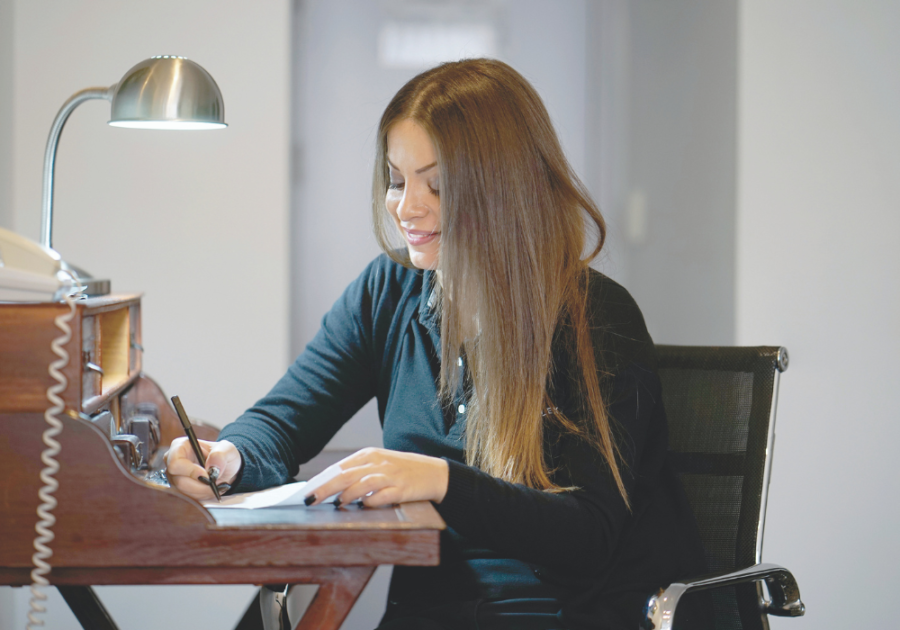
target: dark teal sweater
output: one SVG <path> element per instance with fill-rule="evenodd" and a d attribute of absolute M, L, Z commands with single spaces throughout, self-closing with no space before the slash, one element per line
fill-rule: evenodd
<path fill-rule="evenodd" d="M 352 283 L 324 318 L 321 330 L 273 389 L 219 435 L 238 447 L 245 463 L 233 491 L 261 489 L 291 481 L 300 465 L 319 453 L 339 428 L 373 397 L 377 398 L 385 448 L 446 458 L 450 467 L 448 492 L 438 509 L 450 529 L 443 538 L 439 567 L 398 567 L 394 570 L 386 618 L 404 616 L 416 610 L 488 599 L 558 599 L 560 620 L 574 627 L 635 627 L 646 595 L 678 578 L 703 572 L 703 553 L 690 510 L 677 480 L 666 464 L 667 430 L 653 346 L 639 309 L 624 287 L 595 272 L 590 283 L 591 320 L 602 385 L 624 462 L 621 469 L 633 509 L 627 510 L 604 460 L 584 441 L 547 426 L 546 451 L 556 470 L 554 481 L 562 487 L 577 486 L 579 491 L 552 494 L 499 480 L 465 464 L 465 401 L 462 389 L 453 405 L 442 409 L 437 394 L 440 359 L 439 314 L 429 307 L 434 273 L 407 269 L 381 255 Z M 555 404 L 576 422 L 583 414 L 572 391 L 565 331 L 561 331 L 554 349 L 556 372 L 551 391 Z"/>

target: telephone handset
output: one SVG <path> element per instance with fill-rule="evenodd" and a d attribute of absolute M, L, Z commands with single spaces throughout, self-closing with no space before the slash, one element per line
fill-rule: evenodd
<path fill-rule="evenodd" d="M 71 295 L 83 289 L 83 280 L 87 275 L 83 271 L 65 263 L 55 250 L 42 246 L 35 242 L 14 232 L 0 228 L 0 301 L 15 302 L 38 302 L 61 301 L 64 295 Z"/>

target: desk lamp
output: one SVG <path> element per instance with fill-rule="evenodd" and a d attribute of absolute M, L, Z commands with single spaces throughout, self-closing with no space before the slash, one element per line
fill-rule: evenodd
<path fill-rule="evenodd" d="M 156 56 L 140 63 L 131 68 L 118 83 L 106 88 L 88 88 L 75 93 L 64 104 L 56 116 L 49 135 L 44 158 L 41 237 L 41 246 L 53 250 L 53 219 L 54 173 L 57 148 L 62 129 L 73 110 L 84 101 L 98 99 L 111 100 L 111 126 L 147 129 L 199 130 L 224 128 L 224 104 L 220 90 L 211 75 L 198 64 L 183 57 L 173 56 Z M 95 279 L 82 270 L 61 262 L 63 266 L 75 274 L 89 296 L 106 295 L 110 290 L 110 281 Z"/>

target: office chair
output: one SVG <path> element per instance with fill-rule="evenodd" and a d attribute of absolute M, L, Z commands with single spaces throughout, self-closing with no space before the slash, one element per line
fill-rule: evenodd
<path fill-rule="evenodd" d="M 779 347 L 698 347 L 657 345 L 664 403 L 669 423 L 670 461 L 679 475 L 695 514 L 706 553 L 707 565 L 712 574 L 666 586 L 648 600 L 642 629 L 671 630 L 680 598 L 687 593 L 708 590 L 715 630 L 769 630 L 767 615 L 800 617 L 805 611 L 794 576 L 782 566 L 761 562 L 766 505 L 770 478 L 779 376 L 788 366 L 787 350 Z M 768 598 L 761 586 L 765 582 Z"/>

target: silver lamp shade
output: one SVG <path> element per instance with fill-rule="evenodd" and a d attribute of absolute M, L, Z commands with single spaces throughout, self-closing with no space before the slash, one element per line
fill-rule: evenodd
<path fill-rule="evenodd" d="M 217 85 L 209 73 L 196 63 L 179 56 L 158 56 L 146 60 L 132 67 L 120 82 L 108 88 L 88 88 L 77 92 L 66 101 L 55 118 L 48 138 L 44 161 L 41 244 L 52 249 L 54 171 L 57 148 L 61 132 L 69 116 L 76 107 L 87 100 L 100 99 L 112 101 L 110 126 L 156 129 L 216 129 L 225 127 L 223 98 Z"/>
<path fill-rule="evenodd" d="M 218 86 L 210 74 L 198 64 L 183 57 L 173 56 L 157 56 L 133 66 L 113 89 L 110 126 L 151 129 L 212 129 L 225 127 L 223 98 Z"/>

